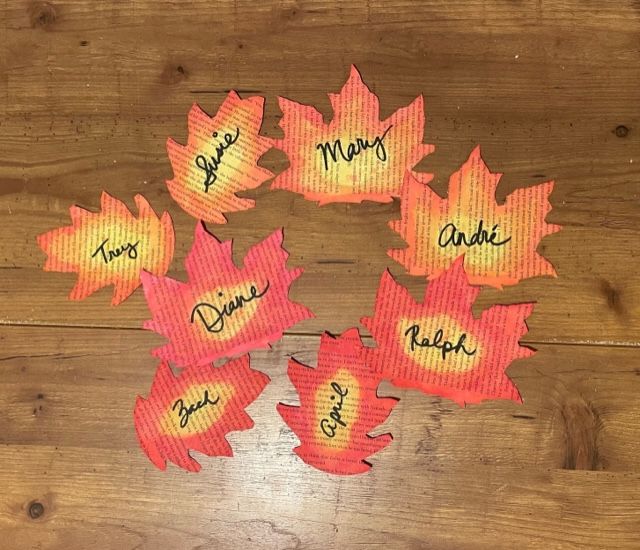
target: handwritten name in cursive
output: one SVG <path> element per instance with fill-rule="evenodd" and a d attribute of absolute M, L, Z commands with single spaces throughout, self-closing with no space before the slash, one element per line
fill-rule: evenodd
<path fill-rule="evenodd" d="M 126 257 L 132 259 L 136 259 L 138 255 L 137 247 L 140 241 L 133 243 L 128 242 L 119 247 L 116 247 L 112 249 L 107 249 L 107 243 L 110 238 L 106 238 L 100 245 L 91 255 L 91 257 L 101 256 L 105 264 L 106 264 L 126 253 Z"/>
<path fill-rule="evenodd" d="M 384 142 L 385 137 L 393 125 L 390 125 L 381 135 L 374 138 L 373 141 L 358 137 L 355 142 L 350 142 L 346 147 L 346 153 L 340 139 L 335 140 L 332 145 L 330 142 L 320 143 L 316 145 L 316 149 L 322 152 L 324 166 L 325 172 L 329 168 L 329 159 L 336 163 L 341 158 L 348 162 L 352 161 L 358 155 L 370 148 L 375 148 L 375 152 L 378 159 L 383 162 L 387 160 L 387 154 Z"/>
<path fill-rule="evenodd" d="M 347 423 L 342 418 L 341 413 L 345 398 L 349 392 L 348 388 L 342 388 L 337 382 L 333 381 L 330 385 L 334 393 L 330 396 L 330 400 L 334 403 L 329 413 L 328 418 L 323 418 L 320 423 L 320 427 L 323 433 L 329 438 L 335 437 L 338 426 L 346 427 Z"/>
<path fill-rule="evenodd" d="M 221 332 L 225 326 L 225 319 L 233 315 L 235 311 L 243 308 L 246 304 L 251 302 L 264 296 L 268 290 L 270 284 L 268 280 L 265 287 L 261 292 L 254 284 L 250 287 L 248 297 L 240 294 L 233 297 L 233 299 L 220 305 L 216 305 L 205 302 L 201 302 L 195 305 L 191 313 L 191 323 L 194 323 L 197 317 L 203 324 L 208 332 L 215 333 Z M 223 298 L 224 292 L 218 291 L 218 297 Z"/>
<path fill-rule="evenodd" d="M 219 396 L 212 401 L 209 396 L 209 390 L 205 389 L 202 399 L 186 407 L 182 398 L 178 399 L 173 405 L 172 410 L 176 412 L 176 408 L 180 419 L 180 427 L 184 429 L 187 425 L 191 416 L 200 409 L 208 405 L 215 405 L 219 402 L 220 398 Z"/>
<path fill-rule="evenodd" d="M 461 351 L 470 357 L 475 354 L 478 349 L 468 350 L 464 345 L 467 336 L 465 332 L 462 334 L 455 345 L 451 342 L 447 340 L 443 340 L 444 337 L 442 329 L 438 329 L 431 340 L 425 337 L 419 339 L 420 326 L 414 324 L 405 331 L 404 336 L 410 336 L 410 348 L 412 352 L 418 347 L 426 348 L 431 347 L 441 350 L 442 359 L 446 359 L 447 354 L 452 352 L 457 354 Z"/>
<path fill-rule="evenodd" d="M 463 245 L 470 247 L 470 246 L 487 244 L 495 246 L 503 246 L 511 240 L 511 236 L 501 241 L 496 241 L 499 224 L 495 224 L 492 228 L 491 232 L 487 231 L 483 226 L 484 221 L 480 219 L 476 231 L 468 238 L 464 232 L 459 230 L 454 223 L 447 223 L 442 229 L 439 234 L 438 241 L 438 245 L 443 248 L 450 244 L 456 247 Z"/>
<path fill-rule="evenodd" d="M 217 171 L 220 165 L 226 150 L 238 140 L 240 135 L 240 129 L 236 128 L 236 134 L 224 133 L 220 142 L 215 147 L 215 154 L 208 157 L 204 155 L 200 154 L 196 156 L 195 161 L 196 166 L 204 172 L 204 192 L 208 193 L 210 186 L 216 181 L 218 176 Z M 213 139 L 218 137 L 218 132 L 212 132 Z"/>

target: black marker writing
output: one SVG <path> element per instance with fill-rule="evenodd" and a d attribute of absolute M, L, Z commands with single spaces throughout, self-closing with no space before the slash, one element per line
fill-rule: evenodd
<path fill-rule="evenodd" d="M 375 148 L 376 155 L 379 160 L 383 162 L 387 160 L 387 154 L 384 142 L 386 135 L 393 125 L 390 125 L 382 134 L 371 141 L 358 137 L 354 143 L 352 142 L 348 144 L 345 151 L 340 139 L 336 140 L 332 143 L 328 142 L 317 144 L 316 149 L 322 152 L 325 171 L 328 170 L 329 158 L 335 163 L 341 158 L 346 161 L 350 162 L 356 156 L 370 148 Z"/>
<path fill-rule="evenodd" d="M 405 331 L 404 336 L 411 336 L 410 347 L 411 351 L 414 351 L 416 347 L 421 347 L 425 348 L 432 347 L 441 350 L 442 358 L 446 359 L 447 354 L 453 352 L 457 354 L 461 351 L 470 357 L 476 353 L 476 349 L 470 351 L 465 348 L 464 343 L 466 339 L 466 333 L 462 334 L 455 345 L 451 342 L 447 340 L 443 340 L 443 329 L 438 329 L 431 341 L 427 338 L 418 338 L 420 327 L 414 324 Z"/>
<path fill-rule="evenodd" d="M 438 245 L 443 248 L 450 244 L 456 247 L 463 245 L 468 246 L 487 244 L 495 246 L 500 246 L 504 245 L 510 241 L 511 237 L 501 241 L 496 241 L 497 238 L 498 224 L 493 225 L 491 232 L 489 232 L 483 228 L 483 220 L 480 220 L 476 231 L 468 238 L 466 234 L 458 229 L 456 225 L 452 223 L 446 224 L 439 233 L 438 241 Z"/>
<path fill-rule="evenodd" d="M 126 256 L 131 259 L 136 259 L 138 255 L 137 247 L 140 241 L 136 241 L 135 243 L 126 243 L 121 246 L 109 250 L 106 246 L 110 238 L 106 238 L 100 245 L 91 255 L 92 258 L 100 254 L 105 264 L 107 264 L 127 252 Z"/>
<path fill-rule="evenodd" d="M 215 154 L 208 157 L 201 154 L 195 157 L 195 165 L 205 173 L 205 178 L 203 182 L 204 188 L 204 192 L 208 193 L 209 187 L 216 181 L 218 176 L 217 171 L 220 165 L 226 150 L 237 141 L 240 135 L 240 129 L 236 128 L 235 136 L 229 133 L 224 133 L 222 141 L 215 146 Z M 218 132 L 213 132 L 212 137 L 218 138 Z"/>
<path fill-rule="evenodd" d="M 327 437 L 332 438 L 336 435 L 337 426 L 347 427 L 347 423 L 342 419 L 341 412 L 344 402 L 345 397 L 348 395 L 348 388 L 343 389 L 337 382 L 331 382 L 331 387 L 334 393 L 330 397 L 331 401 L 334 403 L 329 414 L 329 418 L 323 418 L 320 423 L 320 428 Z"/>
<path fill-rule="evenodd" d="M 209 397 L 209 392 L 207 388 L 204 392 L 203 398 L 194 404 L 187 406 L 185 406 L 182 398 L 178 399 L 174 404 L 172 408 L 174 412 L 177 408 L 180 421 L 180 427 L 185 429 L 192 414 L 204 407 L 208 405 L 216 405 L 220 399 L 219 395 L 213 402 Z"/>

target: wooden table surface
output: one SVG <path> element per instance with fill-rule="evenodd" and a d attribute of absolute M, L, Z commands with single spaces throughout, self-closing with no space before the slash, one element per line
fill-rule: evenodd
<path fill-rule="evenodd" d="M 525 0 L 445 0 L 95 1 L 7 2 L 0 7 L 0 298 L 0 549 L 370 549 L 640 548 L 640 267 L 636 242 L 640 235 L 640 5 L 639 1 Z M 165 473 L 154 468 L 138 447 L 131 414 L 136 395 L 147 395 L 157 362 L 148 352 L 164 340 L 140 327 L 149 314 L 140 290 L 118 308 L 109 306 L 110 288 L 80 303 L 67 300 L 75 275 L 42 272 L 44 256 L 36 244 L 36 235 L 69 222 L 68 207 L 75 203 L 96 210 L 103 189 L 133 205 L 133 194 L 143 193 L 157 211 L 169 210 L 177 228 L 177 251 L 169 274 L 184 279 L 183 259 L 191 244 L 195 222 L 171 200 L 164 183 L 172 174 L 165 150 L 166 137 L 186 140 L 186 115 L 194 101 L 213 114 L 229 90 L 266 96 L 265 135 L 279 137 L 277 95 L 315 105 L 328 117 L 331 113 L 326 93 L 339 91 L 353 62 L 380 99 L 384 117 L 424 93 L 427 118 L 425 141 L 437 147 L 417 168 L 435 173 L 434 188 L 444 194 L 447 180 L 478 143 L 491 170 L 505 173 L 497 192 L 500 199 L 515 188 L 555 179 L 550 222 L 565 226 L 538 248 L 557 268 L 558 278 L 533 278 L 503 291 L 483 289 L 476 310 L 498 303 L 537 300 L 524 343 L 538 349 L 534 358 L 516 361 L 507 371 L 522 392 L 524 405 L 497 400 L 463 409 L 444 399 L 382 385 L 382 392 L 402 399 L 380 432 L 392 431 L 395 441 L 372 459 L 373 469 L 365 475 L 338 478 L 308 467 L 291 452 L 297 441 L 274 409 L 279 399 L 294 403 L 296 395 L 285 373 L 288 356 L 313 363 L 322 330 L 339 333 L 370 313 L 379 277 L 386 266 L 418 297 L 425 284 L 386 256 L 386 249 L 403 245 L 386 223 L 399 216 L 399 203 L 317 206 L 299 196 L 262 187 L 246 194 L 257 199 L 256 209 L 230 215 L 227 226 L 209 226 L 219 237 L 236 239 L 236 258 L 276 228 L 284 225 L 291 265 L 306 268 L 290 294 L 314 310 L 316 318 L 295 326 L 272 350 L 255 353 L 251 362 L 273 380 L 249 410 L 256 428 L 230 436 L 235 458 L 202 458 L 203 472 L 192 475 L 170 465 Z M 277 173 L 287 165 L 283 154 L 273 150 L 262 163 Z"/>

